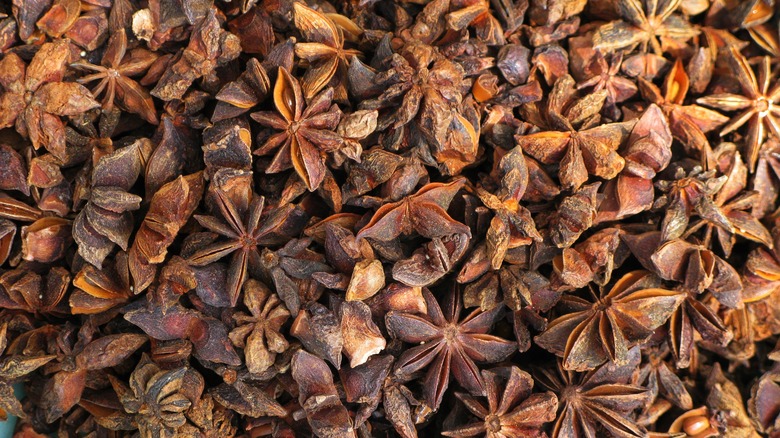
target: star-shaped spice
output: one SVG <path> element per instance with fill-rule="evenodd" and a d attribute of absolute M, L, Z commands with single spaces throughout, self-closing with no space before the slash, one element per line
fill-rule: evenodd
<path fill-rule="evenodd" d="M 192 399 L 198 399 L 202 390 L 202 377 L 193 370 L 186 367 L 163 370 L 144 353 L 140 362 L 130 376 L 129 386 L 122 380 L 109 374 L 109 379 L 124 409 L 118 416 L 128 417 L 133 424 L 137 425 L 141 437 L 145 438 L 158 437 L 173 437 L 177 435 L 177 430 L 187 422 L 185 414 L 192 404 Z M 188 377 L 192 377 L 201 380 L 199 390 Z"/>
<path fill-rule="evenodd" d="M 685 294 L 660 288 L 656 277 L 646 271 L 634 271 L 619 279 L 608 293 L 597 298 L 592 302 L 574 295 L 565 295 L 561 300 L 561 307 L 575 310 L 563 315 L 552 321 L 544 332 L 535 338 L 537 345 L 563 357 L 562 365 L 565 369 L 581 371 L 592 369 L 605 362 L 611 361 L 620 365 L 626 363 L 629 358 L 629 349 L 647 338 L 670 317 L 684 299 Z"/>
<path fill-rule="evenodd" d="M 75 116 L 100 106 L 85 87 L 73 82 L 63 82 L 70 54 L 69 40 L 59 39 L 52 42 L 43 44 L 27 66 L 16 53 L 9 53 L 0 62 L 0 88 L 4 91 L 0 98 L 0 129 L 16 125 L 17 132 L 29 138 L 36 150 L 42 146 L 63 162 L 66 149 L 65 140 L 65 125 L 59 117 L 64 116 Z"/>
<path fill-rule="evenodd" d="M 603 90 L 583 96 L 578 95 L 573 77 L 566 75 L 556 81 L 544 105 L 536 103 L 527 104 L 522 108 L 525 118 L 544 130 L 528 135 L 517 135 L 516 139 L 519 146 L 529 155 L 545 164 L 559 164 L 559 179 L 565 188 L 576 189 L 586 182 L 590 174 L 609 180 L 613 178 L 623 169 L 625 161 L 617 152 L 618 147 L 628 136 L 634 122 L 599 124 L 601 120 L 599 115 L 607 95 L 607 91 Z"/>
<path fill-rule="evenodd" d="M 703 166 L 707 169 L 714 166 L 711 147 L 705 135 L 727 122 L 726 117 L 712 110 L 695 105 L 684 105 L 689 89 L 689 77 L 682 65 L 682 61 L 678 58 L 668 73 L 661 88 L 641 76 L 637 77 L 642 95 L 645 99 L 658 105 L 667 117 L 671 133 L 685 146 L 687 150 L 699 155 Z"/>
<path fill-rule="evenodd" d="M 719 222 L 710 220 L 705 218 L 691 225 L 684 237 L 686 237 L 704 227 L 704 246 L 709 247 L 714 233 L 726 257 L 730 256 L 735 243 L 737 235 L 772 248 L 773 244 L 770 233 L 759 220 L 748 211 L 759 201 L 759 192 L 743 190 L 747 187 L 747 169 L 733 143 L 722 143 L 713 153 L 719 173 L 727 176 L 727 180 L 715 195 L 713 200 L 716 207 L 731 225 L 732 229 L 722 226 Z"/>
<path fill-rule="evenodd" d="M 334 132 L 338 125 L 342 114 L 338 106 L 332 103 L 333 89 L 329 88 L 321 92 L 310 100 L 309 104 L 305 105 L 304 95 L 298 80 L 292 77 L 286 69 L 280 66 L 273 93 L 276 112 L 261 111 L 250 114 L 253 119 L 263 125 L 282 132 L 272 135 L 261 147 L 253 152 L 257 155 L 265 155 L 278 148 L 272 161 L 265 172 L 276 173 L 293 167 L 310 191 L 315 191 L 326 177 L 325 152 L 336 151 L 342 142 L 341 136 Z"/>
<path fill-rule="evenodd" d="M 535 380 L 543 387 L 555 393 L 559 400 L 559 413 L 551 434 L 551 438 L 580 438 L 602 436 L 609 436 L 625 438 L 638 438 L 647 436 L 645 429 L 637 424 L 632 412 L 649 401 L 649 393 L 646 388 L 628 383 L 631 376 L 639 361 L 639 352 L 637 347 L 630 351 L 630 361 L 626 365 L 618 367 L 612 364 L 605 364 L 594 370 L 587 373 L 578 373 L 564 370 L 561 365 L 540 369 L 534 373 Z"/>
<path fill-rule="evenodd" d="M 23 377 L 52 360 L 56 357 L 52 355 L 22 356 L 21 355 L 5 355 L 0 361 L 0 420 L 5 421 L 9 414 L 23 418 L 27 417 L 20 402 L 15 395 L 12 386 L 15 380 Z M 0 328 L 0 355 L 2 355 L 8 343 L 7 334 L 8 324 L 3 324 Z"/>
<path fill-rule="evenodd" d="M 625 101 L 635 95 L 638 90 L 636 84 L 630 79 L 620 75 L 620 70 L 623 59 L 623 52 L 614 53 L 608 62 L 606 56 L 600 52 L 597 51 L 591 62 L 586 68 L 586 72 L 590 74 L 590 78 L 578 84 L 578 89 L 591 88 L 594 93 L 603 90 L 607 90 L 607 96 L 605 102 L 605 107 L 611 111 L 609 115 L 621 115 L 615 105 Z"/>
<path fill-rule="evenodd" d="M 79 83 L 84 84 L 96 81 L 100 81 L 92 90 L 94 97 L 103 94 L 102 107 L 104 111 L 111 111 L 116 101 L 126 111 L 139 115 L 152 124 L 158 124 L 158 118 L 151 95 L 131 77 L 143 74 L 155 61 L 157 57 L 154 53 L 142 48 L 137 48 L 127 52 L 127 37 L 124 29 L 120 29 L 111 36 L 99 66 L 83 61 L 78 62 L 72 65 L 80 69 L 94 72 L 78 79 Z"/>
<path fill-rule="evenodd" d="M 723 228 L 730 233 L 735 233 L 734 228 L 715 202 L 714 197 L 722 188 L 728 180 L 727 174 L 716 177 L 716 168 L 704 172 L 700 166 L 695 166 L 687 175 L 684 169 L 678 168 L 675 175 L 676 180 L 666 180 L 657 182 L 656 186 L 665 194 L 655 200 L 654 206 L 665 208 L 666 212 L 661 227 L 663 241 L 680 238 L 688 228 L 691 216 L 696 214 L 708 222 Z"/>
<path fill-rule="evenodd" d="M 468 410 L 482 421 L 468 424 L 443 432 L 443 436 L 461 437 L 483 436 L 487 438 L 507 438 L 518 437 L 539 438 L 546 437 L 543 427 L 544 423 L 555 420 L 558 403 L 557 397 L 551 392 L 531 394 L 534 382 L 530 375 L 514 366 L 481 371 L 486 387 L 487 405 L 471 395 L 464 393 L 456 393 L 457 398 L 462 401 Z"/>
<path fill-rule="evenodd" d="M 260 274 L 260 246 L 278 243 L 278 237 L 275 232 L 284 222 L 293 207 L 289 204 L 274 210 L 261 222 L 265 199 L 261 196 L 254 194 L 247 211 L 240 211 L 229 195 L 220 189 L 213 190 L 221 217 L 197 215 L 193 216 L 202 226 L 213 232 L 226 238 L 198 251 L 187 259 L 190 264 L 199 267 L 208 265 L 232 254 L 227 276 L 227 291 L 232 306 L 236 305 L 242 288 L 250 273 L 257 278 Z"/>
<path fill-rule="evenodd" d="M 403 235 L 417 234 L 432 241 L 409 259 L 398 261 L 393 270 L 394 278 L 411 286 L 424 286 L 442 277 L 464 253 L 471 235 L 469 227 L 451 218 L 446 210 L 453 198 L 465 183 L 465 179 L 460 178 L 448 183 L 430 183 L 423 187 L 416 193 L 394 203 L 386 204 L 379 208 L 369 222 L 356 236 L 357 241 L 367 238 L 380 242 L 390 242 Z"/>
<path fill-rule="evenodd" d="M 277 354 L 282 353 L 288 348 L 288 342 L 280 332 L 280 327 L 290 318 L 290 313 L 285 307 L 277 295 L 266 286 L 257 280 L 249 279 L 244 285 L 244 303 L 249 310 L 249 314 L 242 312 L 234 313 L 233 318 L 238 325 L 229 334 L 231 340 L 234 345 L 244 349 L 245 359 L 249 372 L 259 374 L 272 365 Z"/>
<path fill-rule="evenodd" d="M 479 123 L 471 118 L 463 93 L 464 80 L 470 87 L 470 82 L 464 78 L 465 72 L 461 65 L 445 57 L 435 48 L 413 39 L 405 44 L 402 49 L 385 60 L 389 68 L 375 76 L 374 83 L 383 91 L 379 97 L 361 102 L 362 109 L 377 109 L 392 108 L 379 122 L 379 129 L 385 129 L 390 125 L 404 134 L 397 136 L 403 138 L 409 136 L 408 130 L 413 127 L 417 128 L 424 138 L 425 142 L 415 139 L 409 139 L 413 144 L 428 143 L 430 152 L 444 174 L 457 175 L 460 170 L 475 159 L 478 151 Z"/>
<path fill-rule="evenodd" d="M 296 1 L 293 5 L 295 27 L 302 35 L 306 41 L 295 43 L 295 54 L 300 58 L 309 62 L 310 66 L 302 78 L 302 87 L 305 98 L 310 99 L 327 85 L 337 72 L 341 69 L 340 77 L 346 77 L 346 70 L 352 57 L 361 55 L 361 51 L 343 48 L 345 40 L 342 27 L 337 25 L 331 18 L 339 17 L 341 22 L 347 22 L 359 30 L 359 28 L 346 17 L 334 14 L 324 14 L 314 10 L 302 3 Z"/>
<path fill-rule="evenodd" d="M 780 136 L 780 102 L 780 84 L 772 83 L 773 76 L 769 57 L 764 57 L 759 64 L 756 75 L 746 59 L 735 46 L 730 46 L 725 56 L 726 61 L 730 69 L 734 74 L 742 90 L 742 94 L 724 93 L 707 96 L 697 99 L 698 103 L 726 111 L 740 111 L 721 130 L 720 135 L 723 136 L 738 129 L 747 123 L 748 127 L 744 152 L 751 173 L 755 168 L 761 147 L 767 136 L 767 132 Z"/>
<path fill-rule="evenodd" d="M 462 306 L 460 293 L 454 290 L 445 297 L 444 310 L 426 288 L 423 293 L 427 307 L 427 314 L 423 316 L 417 314 L 394 311 L 388 312 L 385 319 L 388 330 L 395 337 L 405 342 L 416 344 L 421 344 L 404 351 L 396 364 L 396 369 L 400 374 L 409 375 L 427 367 L 427 371 L 423 381 L 424 393 L 428 404 L 432 409 L 437 410 L 448 387 L 451 376 L 463 387 L 473 394 L 482 395 L 485 391 L 485 382 L 475 362 L 486 363 L 494 363 L 506 359 L 517 349 L 516 343 L 487 333 L 502 315 L 503 306 L 498 306 L 489 311 L 485 312 L 478 308 L 461 320 L 460 315 Z"/>
<path fill-rule="evenodd" d="M 484 205 L 494 213 L 493 217 L 486 235 L 487 251 L 492 269 L 499 269 L 508 250 L 529 244 L 535 241 L 543 241 L 542 237 L 536 229 L 531 213 L 524 207 L 520 203 L 527 188 L 529 179 L 527 166 L 521 148 L 517 147 L 502 157 L 498 167 L 501 173 L 501 181 L 499 191 L 495 194 L 481 188 L 477 189 L 477 194 Z"/>
<path fill-rule="evenodd" d="M 182 98 L 194 81 L 199 78 L 214 75 L 217 68 L 238 57 L 241 51 L 240 41 L 238 37 L 222 29 L 217 14 L 217 9 L 213 7 L 208 10 L 203 19 L 192 30 L 192 34 L 188 46 L 175 58 L 175 62 L 165 70 L 155 88 L 151 91 L 152 95 L 166 101 Z"/>
<path fill-rule="evenodd" d="M 663 2 L 652 0 L 624 0 L 616 3 L 618 12 L 623 19 L 611 22 L 599 27 L 594 36 L 594 49 L 610 52 L 641 44 L 643 53 L 650 46 L 656 55 L 661 55 L 671 46 L 678 45 L 699 34 L 698 30 L 694 28 L 686 18 L 676 12 L 683 0 L 670 0 Z"/>
<path fill-rule="evenodd" d="M 47 366 L 47 372 L 55 372 L 44 385 L 40 404 L 46 414 L 46 422 L 51 423 L 65 414 L 79 402 L 87 385 L 88 373 L 96 373 L 119 365 L 145 343 L 148 339 L 144 334 L 126 333 L 100 336 L 96 333 L 92 333 L 94 325 L 90 322 L 83 325 L 77 334 L 74 329 L 61 332 L 57 340 L 59 348 L 57 360 Z"/>

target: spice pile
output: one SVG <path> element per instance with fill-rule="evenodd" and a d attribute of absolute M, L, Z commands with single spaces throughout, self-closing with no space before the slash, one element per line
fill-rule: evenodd
<path fill-rule="evenodd" d="M 448 436 L 531 437 L 780 437 L 780 60 L 779 9 L 769 0 L 308 0 L 13 0 L 0 9 L 0 415 L 20 417 L 17 436 L 162 437 L 383 437 Z M 21 383 L 27 395 L 18 401 L 11 388 Z"/>

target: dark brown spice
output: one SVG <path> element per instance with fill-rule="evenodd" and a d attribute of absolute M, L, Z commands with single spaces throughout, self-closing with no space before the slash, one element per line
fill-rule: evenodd
<path fill-rule="evenodd" d="M 14 0 L 0 6 L 0 420 L 18 418 L 14 438 L 47 436 L 256 438 L 425 436 L 683 438 L 780 437 L 780 112 L 778 8 L 774 0 L 294 0 Z"/>

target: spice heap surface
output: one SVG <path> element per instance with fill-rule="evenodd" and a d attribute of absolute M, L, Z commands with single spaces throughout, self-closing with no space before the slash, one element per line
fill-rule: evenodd
<path fill-rule="evenodd" d="M 16 437 L 428 437 L 780 437 L 780 7 L 771 0 L 13 0 L 0 4 L 0 419 L 18 417 Z"/>

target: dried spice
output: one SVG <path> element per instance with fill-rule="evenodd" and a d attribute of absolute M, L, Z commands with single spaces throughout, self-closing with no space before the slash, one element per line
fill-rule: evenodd
<path fill-rule="evenodd" d="M 696 0 L 263 0 L 14 0 L 0 6 L 0 417 L 18 417 L 14 436 L 165 437 L 424 437 L 428 436 L 661 438 L 774 437 L 780 433 L 780 136 L 777 125 L 779 45 L 778 10 L 773 0 L 718 1 Z"/>

